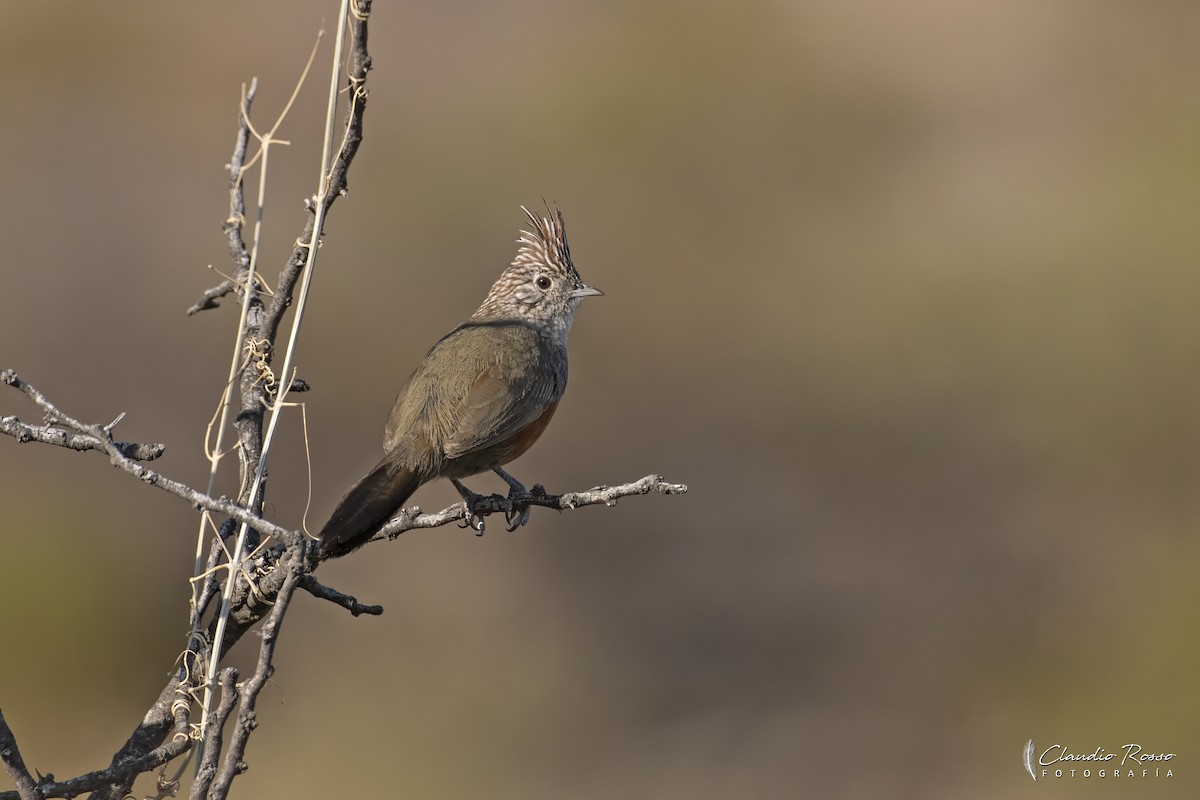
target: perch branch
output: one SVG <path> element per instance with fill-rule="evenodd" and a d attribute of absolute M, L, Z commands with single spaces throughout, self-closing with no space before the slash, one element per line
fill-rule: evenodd
<path fill-rule="evenodd" d="M 493 513 L 503 513 L 528 506 L 546 507 L 561 511 L 593 505 L 616 506 L 618 498 L 655 493 L 670 495 L 687 493 L 687 485 L 669 483 L 658 475 L 649 475 L 639 480 L 617 486 L 599 486 L 583 492 L 570 492 L 559 495 L 550 495 L 538 484 L 530 491 L 509 497 L 495 494 L 477 500 L 474 511 L 483 517 Z M 464 519 L 466 515 L 464 505 L 459 503 L 435 513 L 424 514 L 416 507 L 402 510 L 399 515 L 382 527 L 372 540 L 393 539 L 408 530 L 436 527 Z"/>
<path fill-rule="evenodd" d="M 301 559 L 303 535 L 262 520 L 225 499 L 214 499 L 126 459 L 106 435 L 111 426 L 87 425 L 72 418 L 11 371 L 0 372 L 3 383 L 19 388 L 60 424 L 79 427 L 101 445 L 98 449 L 109 453 L 111 461 L 133 475 L 202 507 L 247 523 L 287 544 L 294 557 L 280 560 L 257 588 L 259 602 L 251 604 L 252 591 L 248 588 L 236 604 L 238 623 L 227 639 L 238 637 L 269 612 L 275 624 L 265 631 L 256 679 L 252 678 L 252 694 L 242 687 L 243 709 L 230 747 L 238 745 L 237 758 L 224 760 L 214 783 L 212 792 L 227 791 L 228 783 L 244 766 L 242 755 L 254 721 L 253 702 L 273 669 L 271 660 L 280 621 L 295 588 L 302 588 L 319 598 L 329 600 L 357 615 L 382 613 L 381 606 L 361 604 L 358 600 L 319 583 L 296 559 Z M 176 675 L 169 684 L 139 730 L 108 768 L 60 782 L 49 780 L 35 787 L 42 797 L 69 797 L 106 787 L 125 785 L 139 774 L 156 768 L 188 750 L 188 705 L 177 701 L 187 688 Z M 614 506 L 621 497 L 654 493 L 679 495 L 688 491 L 686 485 L 669 483 L 657 475 L 648 475 L 640 480 L 616 486 L 600 486 L 586 491 L 549 495 L 539 486 L 510 498 L 496 494 L 478 500 L 476 513 L 485 514 L 505 512 L 526 505 L 565 510 L 591 505 Z M 463 505 L 457 504 L 435 513 L 422 514 L 418 508 L 408 509 L 381 529 L 376 539 L 393 539 L 408 530 L 439 527 L 465 518 Z M 161 741 L 173 730 L 171 741 L 142 749 L 134 741 Z M 18 792 L 0 792 L 0 800 L 27 800 Z M 21 431 L 36 429 L 18 421 L 17 439 Z M 171 731 L 159 723 L 174 718 Z M 0 743 L 5 730 L 0 729 Z"/>

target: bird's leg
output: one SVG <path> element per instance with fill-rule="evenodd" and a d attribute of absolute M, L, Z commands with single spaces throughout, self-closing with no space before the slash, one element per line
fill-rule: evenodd
<path fill-rule="evenodd" d="M 462 498 L 466 515 L 463 527 L 469 527 L 479 535 L 483 535 L 485 528 L 484 518 L 476 510 L 476 504 L 486 497 L 473 492 L 457 479 L 451 478 L 452 483 Z"/>
<path fill-rule="evenodd" d="M 514 496 L 528 494 L 526 488 L 513 476 L 498 466 L 493 468 L 494 472 L 502 478 L 510 487 L 508 498 L 510 507 L 504 516 L 509 526 L 507 531 L 512 532 L 528 522 L 530 515 L 530 506 L 526 503 L 518 509 Z"/>

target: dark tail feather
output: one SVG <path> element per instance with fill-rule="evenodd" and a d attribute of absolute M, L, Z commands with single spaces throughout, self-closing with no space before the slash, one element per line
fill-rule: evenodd
<path fill-rule="evenodd" d="M 420 481 L 412 471 L 394 464 L 385 459 L 346 493 L 339 502 L 331 517 L 318 535 L 320 541 L 319 556 L 322 560 L 345 555 L 365 544 L 382 524 L 390 518 L 418 488 Z"/>

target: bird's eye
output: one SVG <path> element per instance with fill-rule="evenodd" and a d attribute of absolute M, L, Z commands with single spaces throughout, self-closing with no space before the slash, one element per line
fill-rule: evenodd
<path fill-rule="evenodd" d="M 535 281 L 535 285 L 542 290 L 548 290 L 551 286 L 551 279 L 544 275 L 539 275 Z"/>

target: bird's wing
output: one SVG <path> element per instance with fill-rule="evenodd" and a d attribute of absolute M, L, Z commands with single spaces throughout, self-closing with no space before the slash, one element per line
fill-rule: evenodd
<path fill-rule="evenodd" d="M 542 415 L 561 394 L 555 372 L 541 362 L 536 368 L 518 371 L 506 370 L 494 364 L 484 369 L 475 379 L 461 405 L 457 423 L 450 431 L 444 445 L 444 453 L 447 458 L 455 458 L 484 449 L 510 438 Z"/>

